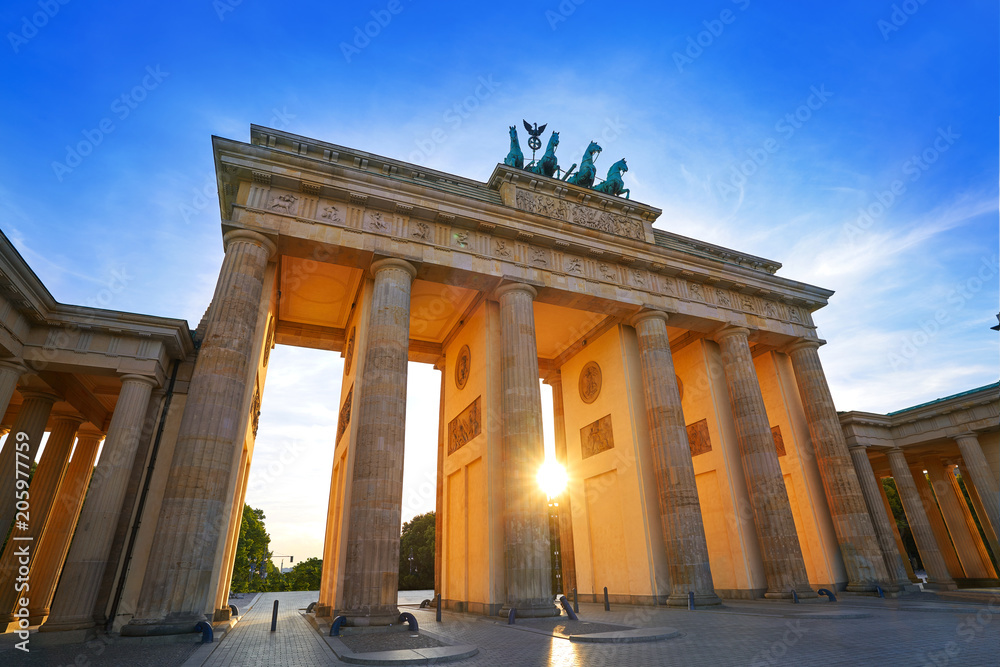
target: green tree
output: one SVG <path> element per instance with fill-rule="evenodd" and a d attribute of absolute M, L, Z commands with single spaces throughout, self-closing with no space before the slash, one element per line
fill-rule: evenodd
<path fill-rule="evenodd" d="M 922 562 L 913 537 L 893 478 L 888 477 L 881 480 L 905 550 L 906 554 L 911 563 L 916 562 L 915 570 L 923 567 Z"/>
<path fill-rule="evenodd" d="M 262 510 L 244 504 L 239 537 L 235 556 L 231 590 L 238 593 L 282 590 L 282 575 L 270 560 L 271 553 L 269 549 L 270 538 L 264 526 L 265 515 Z"/>
<path fill-rule="evenodd" d="M 401 533 L 399 563 L 399 590 L 407 590 L 433 589 L 434 585 L 435 537 L 435 512 L 429 512 L 415 517 L 410 521 L 403 524 Z"/>
<path fill-rule="evenodd" d="M 285 574 L 283 582 L 285 586 L 284 590 L 295 591 L 315 591 L 319 590 L 321 580 L 322 566 L 322 559 L 313 557 L 295 565 L 290 572 Z"/>

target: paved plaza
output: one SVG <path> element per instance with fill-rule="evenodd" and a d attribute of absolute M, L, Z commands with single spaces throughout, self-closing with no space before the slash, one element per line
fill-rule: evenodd
<path fill-rule="evenodd" d="M 681 633 L 675 638 L 656 642 L 627 644 L 580 644 L 567 639 L 574 631 L 574 622 L 553 623 L 552 619 L 526 620 L 509 627 L 504 620 L 444 612 L 441 624 L 435 623 L 433 611 L 409 607 L 423 628 L 455 644 L 473 644 L 479 648 L 478 655 L 454 664 L 472 667 L 494 666 L 647 665 L 725 666 L 806 665 L 935 665 L 985 666 L 998 664 L 1000 653 L 1000 591 L 947 598 L 919 597 L 902 601 L 842 596 L 837 603 L 796 604 L 770 601 L 727 601 L 721 609 L 691 611 L 677 609 L 614 606 L 606 613 L 601 605 L 581 604 L 580 621 L 634 627 L 673 627 Z M 117 639 L 62 646 L 34 646 L 28 655 L 16 650 L 9 640 L 0 649 L 0 665 L 207 667 L 343 665 L 305 617 L 304 608 L 318 596 L 315 592 L 260 594 L 225 638 L 210 645 L 180 644 L 134 639 Z M 277 632 L 269 632 L 274 599 L 280 600 Z"/>

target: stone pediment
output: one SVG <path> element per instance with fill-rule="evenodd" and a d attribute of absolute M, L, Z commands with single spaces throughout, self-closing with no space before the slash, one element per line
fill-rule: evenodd
<path fill-rule="evenodd" d="M 652 223 L 662 213 L 659 209 L 646 205 L 597 192 L 559 180 L 522 171 L 501 164 L 496 167 L 488 183 L 489 188 L 499 190 L 503 204 L 525 212 L 547 217 L 603 232 L 635 240 L 654 243 Z"/>

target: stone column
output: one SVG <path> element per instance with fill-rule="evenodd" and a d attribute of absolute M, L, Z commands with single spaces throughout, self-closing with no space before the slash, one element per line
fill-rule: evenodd
<path fill-rule="evenodd" d="M 0 420 L 9 408 L 9 403 L 18 382 L 23 374 L 27 372 L 26 368 L 20 361 L 12 360 L 2 360 L 0 363 Z M 6 470 L 6 468 L 0 467 L 0 470 Z"/>
<path fill-rule="evenodd" d="M 916 542 L 928 577 L 928 588 L 952 590 L 958 588 L 950 575 L 930 525 L 920 496 L 902 450 L 896 446 L 888 450 L 887 455 L 898 493 L 906 515 L 908 524 Z"/>
<path fill-rule="evenodd" d="M 42 631 L 74 630 L 95 627 L 95 604 L 113 541 L 123 500 L 152 390 L 158 384 L 154 378 L 138 375 L 123 375 L 121 388 L 98 464 L 93 474 L 62 574 L 62 584 L 57 591 L 48 621 L 42 626 Z"/>
<path fill-rule="evenodd" d="M 544 460 L 538 362 L 532 302 L 537 293 L 530 285 L 513 283 L 501 286 L 494 294 L 499 302 L 501 350 L 501 431 L 503 455 L 505 558 L 505 601 L 500 614 L 505 615 L 514 607 L 520 617 L 554 616 L 560 613 L 553 603 L 551 587 L 551 548 L 548 530 L 547 498 L 537 481 L 537 473 Z"/>
<path fill-rule="evenodd" d="M 903 558 L 906 571 L 910 581 L 915 584 L 920 581 L 916 576 L 913 569 L 913 564 L 903 543 L 898 524 L 887 495 L 884 484 L 883 478 L 878 478 L 878 485 L 884 508 L 893 532 L 893 537 L 896 543 L 898 552 Z"/>
<path fill-rule="evenodd" d="M 57 498 L 45 531 L 37 545 L 37 553 L 30 570 L 31 590 L 29 609 L 31 625 L 38 625 L 49 613 L 49 608 L 80 512 L 103 434 L 92 427 L 85 427 L 77 433 L 77 444 L 58 489 Z"/>
<path fill-rule="evenodd" d="M 932 531 L 949 573 L 953 579 L 968 577 L 946 526 L 930 483 L 925 472 L 926 464 L 923 460 L 915 464 L 910 463 L 910 471 L 919 492 Z"/>
<path fill-rule="evenodd" d="M 975 433 L 967 432 L 954 437 L 969 475 L 966 479 L 967 483 L 971 481 L 984 509 L 985 518 L 989 523 L 992 530 L 985 528 L 984 533 L 991 539 L 990 546 L 995 557 L 1000 561 L 1000 543 L 996 540 L 1000 532 L 1000 483 L 994 474 L 982 450 Z"/>
<path fill-rule="evenodd" d="M 946 528 L 966 577 L 980 579 L 995 578 L 991 564 L 987 570 L 976 547 L 979 540 L 978 530 L 975 536 L 969 531 L 962 508 L 951 484 L 948 480 L 948 476 L 955 477 L 952 473 L 947 472 L 940 460 L 934 459 L 925 462 L 934 495 Z M 961 503 L 965 505 L 965 500 L 961 497 Z"/>
<path fill-rule="evenodd" d="M 885 565 L 889 574 L 888 584 L 893 584 L 902 589 L 910 589 L 911 585 L 902 556 L 893 533 L 893 528 L 885 511 L 880 491 L 881 483 L 876 479 L 867 454 L 867 447 L 863 445 L 854 445 L 849 448 L 853 464 L 876 535 Z"/>
<path fill-rule="evenodd" d="M 819 341 L 802 339 L 788 348 L 808 425 L 813 448 L 848 578 L 847 590 L 854 592 L 874 591 L 878 582 L 887 587 L 894 586 L 886 569 L 861 487 L 854 469 L 825 375 L 818 355 Z"/>
<path fill-rule="evenodd" d="M 443 500 L 444 496 L 444 468 L 446 428 L 445 421 L 446 375 L 446 364 L 443 356 L 436 365 L 435 369 L 441 371 L 439 403 L 439 418 L 437 452 L 437 467 L 435 505 L 436 509 L 435 538 L 435 561 L 434 592 L 436 596 L 442 594 L 443 574 L 443 550 L 444 532 L 443 528 L 444 518 Z"/>
<path fill-rule="evenodd" d="M 980 524 L 986 537 L 987 542 L 993 549 L 993 545 L 1000 542 L 997 538 L 997 534 L 990 522 L 985 508 L 970 475 L 967 467 L 962 460 L 958 465 L 958 467 L 961 477 L 965 482 L 966 488 L 974 509 L 975 514 L 980 520 Z M 998 553 L 994 550 L 994 554 Z"/>
<path fill-rule="evenodd" d="M 957 508 L 966 527 L 967 532 L 970 536 L 974 546 L 990 578 L 996 578 L 998 571 L 993 563 L 985 542 L 982 538 L 974 517 L 973 512 L 963 493 L 956 474 L 958 470 L 957 464 L 944 465 L 945 475 L 956 501 Z"/>
<path fill-rule="evenodd" d="M 402 260 L 389 258 L 374 262 L 371 267 L 374 282 L 362 381 L 357 399 L 357 440 L 355 446 L 352 489 L 348 510 L 350 514 L 344 576 L 343 608 L 335 610 L 354 625 L 385 625 L 398 622 L 398 568 L 401 513 L 411 284 L 417 272 L 412 265 Z"/>
<path fill-rule="evenodd" d="M 15 527 L 10 536 L 22 539 L 9 539 L 0 561 L 0 614 L 12 610 L 21 594 L 15 589 L 19 566 L 29 565 L 42 554 L 38 547 L 54 511 L 58 512 L 60 508 L 55 504 L 57 491 L 66 468 L 77 430 L 84 419 L 71 415 L 58 415 L 53 420 L 53 424 L 47 443 L 27 491 L 30 505 L 29 520 L 24 528 Z M 28 546 L 28 559 L 16 555 L 15 550 Z M 15 620 L 13 614 L 7 614 L 5 621 L 10 622 Z"/>
<path fill-rule="evenodd" d="M 766 599 L 791 598 L 793 588 L 800 597 L 816 598 L 818 594 L 810 587 L 790 505 L 748 342 L 749 331 L 745 328 L 727 327 L 714 336 L 721 348 L 727 386 L 741 452 L 741 457 L 767 582 Z"/>
<path fill-rule="evenodd" d="M 652 456 L 656 476 L 661 524 L 666 552 L 671 590 L 666 602 L 670 606 L 687 606 L 689 592 L 693 592 L 696 605 L 712 605 L 721 603 L 714 589 L 693 464 L 666 326 L 668 314 L 658 311 L 644 311 L 633 317 L 631 323 L 637 331 Z"/>
<path fill-rule="evenodd" d="M 259 233 L 238 229 L 225 234 L 226 252 L 209 315 L 205 335 L 190 384 L 135 615 L 122 630 L 122 635 L 189 633 L 197 622 L 205 619 L 215 594 L 213 575 L 220 540 L 224 540 L 231 507 L 230 485 L 243 443 L 241 435 L 249 417 L 244 405 L 256 352 L 261 346 L 254 336 L 260 309 L 267 306 L 263 288 L 267 263 L 277 250 L 273 243 Z"/>
<path fill-rule="evenodd" d="M 559 496 L 559 513 L 560 560 L 562 571 L 564 592 L 568 595 L 577 587 L 575 563 L 575 548 L 572 523 L 572 509 L 570 495 L 568 488 Z M 568 463 L 564 411 L 563 385 L 560 371 L 556 371 L 545 381 L 552 387 L 555 449 L 556 461 L 565 468 Z"/>
<path fill-rule="evenodd" d="M 53 404 L 61 398 L 57 395 L 50 392 L 27 389 L 21 389 L 20 393 L 23 400 L 19 412 L 4 446 L 0 453 L 0 513 L 0 532 L 6 533 L 16 512 L 15 505 L 15 488 L 17 479 L 27 480 L 31 464 L 35 459 Z M 22 472 L 23 476 L 18 477 L 17 470 Z"/>

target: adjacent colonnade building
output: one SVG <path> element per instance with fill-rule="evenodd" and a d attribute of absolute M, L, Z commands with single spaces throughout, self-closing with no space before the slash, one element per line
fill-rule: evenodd
<path fill-rule="evenodd" d="M 485 183 L 255 125 L 249 143 L 213 138 L 225 256 L 212 302 L 195 332 L 183 321 L 57 304 L 6 239 L 0 243 L 0 412 L 9 435 L 1 452 L 4 529 L 14 521 L 15 440 L 36 449 L 45 430 L 50 437 L 31 484 L 31 619 L 45 631 L 111 629 L 129 635 L 191 632 L 198 620 L 228 620 L 227 600 L 270 351 L 276 343 L 340 352 L 344 359 L 338 426 L 325 445 L 335 449 L 328 508 L 318 615 L 344 615 L 356 625 L 396 622 L 407 362 L 431 363 L 441 371 L 437 506 L 437 587 L 447 607 L 485 614 L 554 615 L 548 500 L 535 480 L 543 457 L 540 379 L 553 388 L 557 456 L 569 471 L 569 489 L 559 500 L 559 565 L 564 585 L 593 600 L 607 587 L 613 601 L 652 605 L 717 604 L 720 598 L 813 597 L 820 586 L 858 592 L 905 590 L 912 582 L 877 477 L 893 475 L 933 586 L 996 579 L 996 572 L 956 486 L 957 465 L 996 554 L 997 512 L 997 385 L 982 389 L 969 408 L 963 396 L 888 416 L 836 413 L 821 364 L 812 314 L 833 292 L 775 275 L 780 264 L 652 228 L 659 209 L 499 164 Z M 12 540 L 4 553 L 0 599 L 14 622 Z M 931 511 L 932 501 L 914 467 L 928 470 L 941 513 Z"/>

